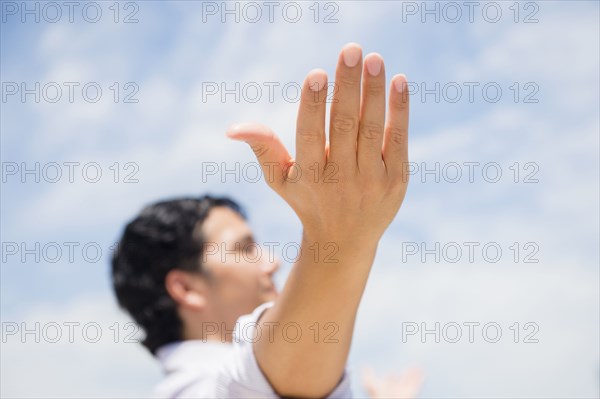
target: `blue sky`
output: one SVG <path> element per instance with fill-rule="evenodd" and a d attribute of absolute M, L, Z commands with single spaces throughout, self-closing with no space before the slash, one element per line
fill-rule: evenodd
<path fill-rule="evenodd" d="M 412 179 L 404 205 L 382 240 L 359 315 L 350 366 L 357 378 L 363 365 L 372 365 L 380 374 L 419 364 L 426 372 L 423 396 L 598 397 L 599 252 L 599 5 L 592 1 L 519 2 L 519 22 L 514 22 L 513 2 L 495 2 L 503 14 L 495 24 L 484 19 L 478 7 L 470 23 L 465 10 L 457 23 L 405 14 L 407 2 L 333 2 L 329 9 L 321 2 L 319 20 L 334 10 L 337 23 L 313 22 L 313 2 L 297 2 L 303 13 L 298 23 L 288 23 L 278 11 L 269 23 L 264 5 L 259 23 L 227 21 L 202 13 L 208 2 L 137 2 L 136 24 L 115 23 L 111 2 L 97 2 L 103 13 L 98 23 L 86 22 L 78 8 L 71 24 L 65 15 L 57 22 L 22 20 L 2 1 L 1 76 L 4 97 L 9 83 L 43 84 L 54 82 L 98 83 L 104 94 L 97 103 L 88 103 L 77 89 L 72 104 L 64 96 L 56 103 L 9 96 L 1 105 L 1 151 L 4 173 L 10 165 L 59 163 L 65 175 L 55 183 L 3 173 L 1 227 L 2 238 L 1 301 L 3 332 L 7 322 L 98 322 L 106 334 L 113 322 L 128 322 L 115 306 L 108 276 L 108 249 L 117 239 L 124 223 L 146 203 L 165 197 L 208 192 L 231 195 L 246 207 L 259 241 L 297 242 L 301 227 L 290 208 L 261 181 L 236 183 L 232 178 L 202 178 L 203 163 L 244 164 L 255 161 L 249 149 L 224 137 L 226 127 L 241 120 L 259 121 L 272 127 L 293 152 L 297 104 L 278 89 L 270 102 L 265 88 L 258 102 L 202 95 L 207 84 L 293 84 L 301 83 L 309 69 L 322 67 L 333 81 L 338 50 L 349 41 L 361 43 L 364 53 L 379 52 L 385 59 L 387 77 L 403 72 L 417 86 L 461 87 L 464 93 L 456 103 L 449 102 L 452 92 L 436 103 L 433 96 L 411 98 L 410 160 L 422 169 L 459 164 L 464 177 L 457 183 L 417 173 Z M 84 341 L 39 344 L 10 335 L 2 344 L 2 396 L 137 396 L 147 394 L 161 373 L 139 344 L 113 343 L 107 338 L 93 345 Z M 505 334 L 500 342 L 401 342 L 402 323 L 469 322 L 498 322 Z M 410 256 L 403 262 L 403 242 L 432 246 L 452 243 L 496 243 L 504 252 L 497 263 L 486 262 L 480 251 L 472 262 L 463 256 L 457 263 Z M 9 242 L 29 245 L 68 242 L 96 243 L 104 251 L 98 262 L 87 262 L 78 250 L 72 263 L 65 254 L 55 263 L 5 253 Z M 67 180 L 64 162 L 97 163 L 104 174 L 98 183 L 89 183 L 76 173 L 73 184 Z M 513 343 L 511 324 L 537 323 L 539 343 Z M 122 90 L 129 81 L 137 88 L 136 103 L 113 102 L 110 86 L 116 81 Z M 481 167 L 499 165 L 503 176 L 493 184 L 482 178 Z M 503 89 L 498 102 L 487 101 L 480 88 L 487 84 Z M 135 183 L 124 183 L 127 162 L 135 163 Z M 466 162 L 479 162 L 473 182 L 468 182 Z M 536 248 L 537 263 L 524 263 L 522 258 Z M 465 82 L 479 84 L 470 103 Z M 120 19 L 136 8 L 120 3 Z M 516 241 L 520 250 L 517 263 L 510 248 Z M 119 162 L 119 183 L 114 183 L 114 162 Z M 537 23 L 522 23 L 524 16 L 532 13 Z M 523 183 L 529 173 L 537 182 Z M 277 282 L 282 285 L 288 264 Z M 519 102 L 512 98 L 518 86 Z"/>

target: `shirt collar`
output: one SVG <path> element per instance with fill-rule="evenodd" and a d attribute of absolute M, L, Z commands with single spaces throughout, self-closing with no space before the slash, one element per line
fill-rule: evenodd
<path fill-rule="evenodd" d="M 171 343 L 163 346 L 158 349 L 156 353 L 158 359 L 166 373 L 170 373 L 178 370 L 189 369 L 193 369 L 197 371 L 201 371 L 205 369 L 214 369 L 216 364 L 222 362 L 232 349 L 232 344 L 216 341 L 186 340 Z"/>

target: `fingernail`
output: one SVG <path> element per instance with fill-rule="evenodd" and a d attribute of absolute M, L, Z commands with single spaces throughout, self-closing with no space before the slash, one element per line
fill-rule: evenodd
<path fill-rule="evenodd" d="M 233 135 L 234 135 L 243 129 L 245 125 L 245 123 L 241 122 L 237 122 L 239 123 L 235 123 L 229 126 L 226 131 L 226 135 L 230 137 Z"/>
<path fill-rule="evenodd" d="M 367 69 L 370 75 L 375 76 L 379 75 L 382 65 L 382 61 L 381 57 L 377 54 L 372 55 L 365 59 L 365 61 L 367 65 Z"/>
<path fill-rule="evenodd" d="M 227 130 L 228 132 L 232 132 L 240 129 L 243 125 L 242 123 L 235 123 L 231 125 L 230 125 Z"/>
<path fill-rule="evenodd" d="M 227 137 L 236 140 L 240 140 L 240 137 L 243 136 L 243 133 L 249 130 L 249 125 L 251 125 L 247 122 L 238 122 L 231 125 L 227 128 L 226 133 L 225 133 Z M 241 136 L 239 135 L 242 134 Z"/>
<path fill-rule="evenodd" d="M 343 56 L 344 64 L 348 67 L 353 67 L 357 65 L 359 60 L 361 56 L 361 51 L 360 46 L 354 43 L 350 43 L 344 47 L 343 52 Z"/>
<path fill-rule="evenodd" d="M 308 78 L 309 82 L 309 86 L 312 91 L 317 92 L 324 88 L 327 80 L 327 76 L 325 71 L 320 69 L 315 69 L 310 72 Z"/>
<path fill-rule="evenodd" d="M 394 76 L 394 84 L 395 88 L 398 93 L 403 93 L 403 92 L 405 88 L 406 79 L 405 75 L 401 74 L 399 74 Z"/>

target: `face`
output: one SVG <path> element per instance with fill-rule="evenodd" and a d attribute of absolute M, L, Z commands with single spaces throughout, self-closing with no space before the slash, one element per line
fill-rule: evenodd
<path fill-rule="evenodd" d="M 235 320 L 240 316 L 251 312 L 262 303 L 275 299 L 277 293 L 272 277 L 279 267 L 279 259 L 269 259 L 269 254 L 266 248 L 262 248 L 257 245 L 251 230 L 242 217 L 233 210 L 226 207 L 216 207 L 211 210 L 202 227 L 205 244 L 201 262 L 208 292 L 206 305 L 211 307 L 213 313 L 223 320 Z"/>

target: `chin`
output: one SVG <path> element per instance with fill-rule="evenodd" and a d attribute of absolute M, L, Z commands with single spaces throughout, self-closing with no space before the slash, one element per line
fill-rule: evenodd
<path fill-rule="evenodd" d="M 263 303 L 266 302 L 276 299 L 279 294 L 276 289 L 270 289 L 272 290 L 268 290 L 263 297 Z"/>

